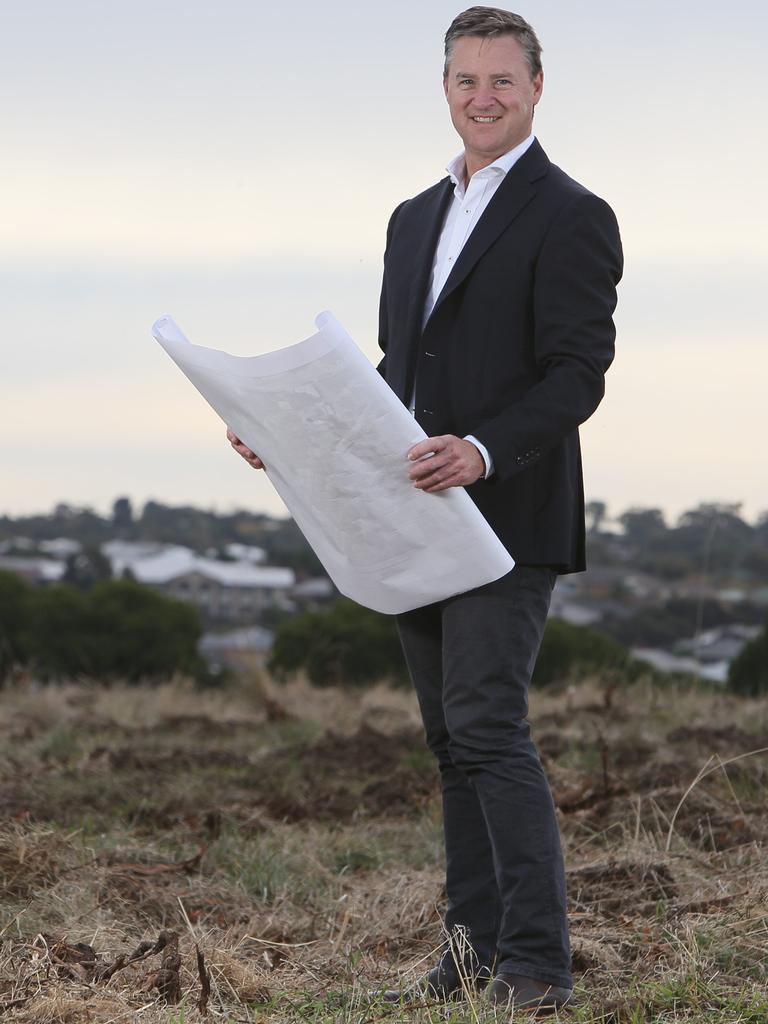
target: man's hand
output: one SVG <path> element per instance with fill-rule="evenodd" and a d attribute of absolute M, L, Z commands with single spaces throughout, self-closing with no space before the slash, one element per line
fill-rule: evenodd
<path fill-rule="evenodd" d="M 227 438 L 230 442 L 234 450 L 240 455 L 255 469 L 265 469 L 264 464 L 260 458 L 238 438 L 232 430 L 228 427 L 227 432 Z"/>
<path fill-rule="evenodd" d="M 411 460 L 421 460 L 409 470 L 409 477 L 417 488 L 432 493 L 456 486 L 463 486 L 473 483 L 485 474 L 485 464 L 483 458 L 475 445 L 471 442 L 453 435 L 444 435 L 423 440 L 410 449 L 407 456 Z"/>

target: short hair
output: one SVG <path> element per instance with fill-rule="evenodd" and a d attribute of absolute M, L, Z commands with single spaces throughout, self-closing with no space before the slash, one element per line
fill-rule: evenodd
<path fill-rule="evenodd" d="M 447 74 L 455 40 L 463 36 L 473 36 L 485 38 L 494 38 L 506 35 L 513 35 L 520 44 L 529 67 L 531 80 L 542 70 L 541 56 L 542 48 L 533 27 L 519 15 L 506 10 L 491 7 L 475 6 L 464 11 L 453 20 L 445 35 L 445 55 L 444 74 Z"/>

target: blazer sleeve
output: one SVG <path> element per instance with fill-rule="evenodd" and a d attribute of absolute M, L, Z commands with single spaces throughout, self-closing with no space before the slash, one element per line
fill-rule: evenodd
<path fill-rule="evenodd" d="M 387 294 L 387 281 L 386 262 L 396 218 L 404 203 L 400 203 L 393 212 L 388 223 L 384 259 L 384 267 L 379 307 L 378 344 L 384 354 L 377 367 L 378 372 L 386 379 L 386 355 L 389 333 L 389 324 Z"/>
<path fill-rule="evenodd" d="M 542 243 L 534 271 L 533 292 L 534 352 L 539 380 L 525 395 L 471 432 L 486 446 L 492 456 L 496 479 L 505 480 L 528 466 L 590 417 L 604 395 L 604 375 L 613 360 L 615 332 L 612 316 L 616 305 L 616 288 L 623 270 L 622 250 L 617 221 L 609 205 L 590 193 L 582 193 L 564 208 L 553 221 Z"/>

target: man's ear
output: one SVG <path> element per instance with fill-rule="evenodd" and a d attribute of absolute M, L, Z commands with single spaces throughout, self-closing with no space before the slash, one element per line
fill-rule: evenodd
<path fill-rule="evenodd" d="M 533 82 L 534 99 L 533 100 L 534 105 L 536 105 L 540 99 L 543 91 L 543 82 L 544 78 L 543 71 L 539 71 L 534 77 Z"/>
<path fill-rule="evenodd" d="M 448 75 L 444 73 L 443 78 L 443 84 L 444 94 L 447 101 L 448 95 Z"/>

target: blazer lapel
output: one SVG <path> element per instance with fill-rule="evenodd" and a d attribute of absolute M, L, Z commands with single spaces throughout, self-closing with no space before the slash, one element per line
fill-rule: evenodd
<path fill-rule="evenodd" d="M 420 335 L 429 281 L 434 261 L 434 256 L 447 209 L 453 192 L 453 184 L 447 176 L 438 186 L 430 197 L 421 217 L 422 228 L 414 246 L 413 265 L 415 269 L 411 295 L 410 310 L 411 320 L 418 323 L 418 331 Z"/>
<path fill-rule="evenodd" d="M 427 291 L 434 260 L 434 255 L 448 206 L 453 194 L 454 187 L 450 177 L 445 177 L 425 200 L 425 207 L 420 216 L 420 229 L 417 236 L 413 238 L 413 256 L 412 260 L 413 274 L 406 328 L 408 359 L 405 376 L 404 394 L 399 397 L 407 404 L 413 389 L 417 362 L 418 344 L 422 332 Z"/>
<path fill-rule="evenodd" d="M 549 160 L 536 139 L 529 149 L 508 172 L 465 244 L 434 306 L 433 314 L 450 293 L 465 279 L 481 257 L 534 197 L 538 190 L 536 183 L 548 172 Z"/>

